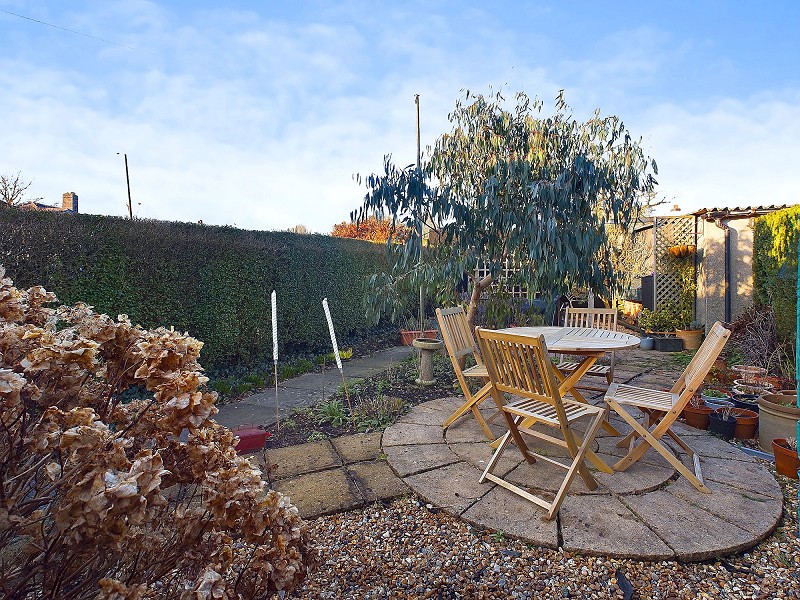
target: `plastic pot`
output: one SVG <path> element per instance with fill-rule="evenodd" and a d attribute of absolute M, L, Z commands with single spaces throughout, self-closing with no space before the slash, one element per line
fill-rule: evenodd
<path fill-rule="evenodd" d="M 640 340 L 640 348 L 643 350 L 652 350 L 654 346 L 654 342 L 653 338 L 649 337 L 641 337 Z"/>
<path fill-rule="evenodd" d="M 669 352 L 679 352 L 683 350 L 683 342 L 680 338 L 674 337 L 658 337 L 654 339 L 654 348 L 656 351 Z"/>
<path fill-rule="evenodd" d="M 758 420 L 759 416 L 756 412 L 735 407 L 732 411 L 736 424 L 734 432 L 734 436 L 738 439 L 751 439 L 755 437 L 758 424 Z"/>
<path fill-rule="evenodd" d="M 733 399 L 735 407 L 752 411 L 758 413 L 759 411 L 758 396 L 751 394 L 734 394 Z"/>
<path fill-rule="evenodd" d="M 733 401 L 730 396 L 723 397 L 711 396 L 707 396 L 704 392 L 701 396 L 706 406 L 710 407 L 712 409 L 721 408 L 727 406 L 733 408 L 735 405 Z"/>
<path fill-rule="evenodd" d="M 718 409 L 709 413 L 709 425 L 708 430 L 722 437 L 723 439 L 728 440 L 732 439 L 734 435 L 736 427 L 736 420 L 731 414 L 727 420 L 723 419 L 722 410 L 724 409 Z"/>
<path fill-rule="evenodd" d="M 797 452 L 790 449 L 786 438 L 777 438 L 772 441 L 772 447 L 775 458 L 776 470 L 780 473 L 792 479 L 798 479 L 798 469 L 800 469 L 800 460 Z"/>

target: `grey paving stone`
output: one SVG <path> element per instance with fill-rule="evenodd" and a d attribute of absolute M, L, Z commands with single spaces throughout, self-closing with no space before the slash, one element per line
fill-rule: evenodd
<path fill-rule="evenodd" d="M 693 505 L 709 512 L 750 532 L 756 541 L 766 538 L 777 527 L 783 511 L 782 499 L 765 496 L 753 491 L 746 491 L 709 480 L 704 480 L 707 487 L 712 490 L 711 494 L 700 493 L 683 477 L 665 489 L 670 493 Z"/>
<path fill-rule="evenodd" d="M 454 454 L 446 444 L 419 444 L 421 445 L 384 446 L 384 451 L 389 465 L 401 478 L 424 471 L 458 462 L 460 458 Z"/>
<path fill-rule="evenodd" d="M 487 482 L 482 484 L 478 483 L 480 473 L 473 467 L 463 462 L 453 464 L 407 477 L 404 479 L 413 490 L 428 502 L 454 515 L 458 516 L 477 500 L 493 488 L 494 484 Z"/>
<path fill-rule="evenodd" d="M 772 475 L 764 468 L 754 461 L 750 462 L 713 458 L 707 458 L 701 464 L 704 479 L 721 483 L 740 489 L 773 498 L 782 498 L 782 492 L 780 486 Z"/>
<path fill-rule="evenodd" d="M 445 435 L 448 443 L 470 442 L 483 440 L 488 441 L 482 429 L 472 413 L 470 413 L 461 417 L 447 428 Z M 497 438 L 503 435 L 507 430 L 504 422 L 488 424 L 490 429 Z"/>
<path fill-rule="evenodd" d="M 746 462 L 754 462 L 753 458 L 749 456 L 733 445 L 709 434 L 703 435 L 696 435 L 689 439 L 685 440 L 688 445 L 700 455 L 701 459 L 710 458 L 720 458 L 732 460 L 738 460 Z"/>
<path fill-rule="evenodd" d="M 398 477 L 394 473 L 387 463 L 383 461 L 369 461 L 348 465 L 347 469 L 356 484 L 358 491 L 366 503 L 373 502 L 379 499 L 391 499 L 410 492 L 408 486 Z"/>
<path fill-rule="evenodd" d="M 433 425 L 423 425 L 412 423 L 397 423 L 384 431 L 382 442 L 383 447 L 402 445 L 429 444 L 444 444 L 444 434 L 441 426 Z"/>
<path fill-rule="evenodd" d="M 500 486 L 496 486 L 460 516 L 464 519 L 473 524 L 496 530 L 513 537 L 541 546 L 552 548 L 558 548 L 558 531 L 556 518 L 548 521 L 543 518 L 546 513 L 542 508 Z"/>
<path fill-rule="evenodd" d="M 562 542 L 565 550 L 597 555 L 599 554 L 643 560 L 664 560 L 674 557 L 674 552 L 659 537 L 616 498 L 611 496 L 567 496 L 561 506 L 559 514 Z"/>
<path fill-rule="evenodd" d="M 407 414 L 398 419 L 397 423 L 405 423 L 435 425 L 441 426 L 443 422 L 460 407 L 463 402 L 463 398 L 446 398 L 430 402 L 413 407 L 411 411 Z"/>
<path fill-rule="evenodd" d="M 362 498 L 354 488 L 343 467 L 319 472 L 305 474 L 275 482 L 272 488 L 289 496 L 303 518 L 310 518 L 351 509 L 363 504 Z"/>
<path fill-rule="evenodd" d="M 350 463 L 368 460 L 373 460 L 377 459 L 381 452 L 381 442 L 382 432 L 372 432 L 334 438 L 330 440 L 336 451 L 341 456 L 345 463 Z"/>
<path fill-rule="evenodd" d="M 300 445 L 274 449 L 268 449 L 261 455 L 256 455 L 256 461 L 263 465 L 278 465 L 272 475 L 275 479 L 281 479 L 312 472 L 328 469 L 342 465 L 342 462 L 334 450 L 329 440 L 306 443 Z"/>
<path fill-rule="evenodd" d="M 485 468 L 495 451 L 491 447 L 489 441 L 485 441 L 481 442 L 468 442 L 449 444 L 451 451 L 460 458 L 482 472 Z M 523 460 L 519 452 L 515 447 L 510 447 L 503 455 L 494 469 L 493 473 L 501 477 L 505 476 L 508 472 L 517 467 Z"/>
<path fill-rule="evenodd" d="M 681 498 L 664 490 L 646 494 L 626 496 L 623 500 L 641 520 L 645 522 L 674 551 L 677 560 L 696 561 L 726 555 L 752 547 L 756 542 L 750 532 L 721 519 L 699 507 L 693 506 Z"/>

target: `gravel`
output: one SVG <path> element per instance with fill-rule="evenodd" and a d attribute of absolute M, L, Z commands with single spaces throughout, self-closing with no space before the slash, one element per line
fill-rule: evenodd
<path fill-rule="evenodd" d="M 326 563 L 290 597 L 324 599 L 355 598 L 373 599 L 384 598 L 669 598 L 800 598 L 800 540 L 797 534 L 798 482 L 776 474 L 784 491 L 784 517 L 775 533 L 751 551 L 719 560 L 685 564 L 672 561 L 654 562 L 609 559 L 540 548 L 507 538 L 500 532 L 478 529 L 410 496 L 391 502 L 314 520 L 311 526 Z"/>

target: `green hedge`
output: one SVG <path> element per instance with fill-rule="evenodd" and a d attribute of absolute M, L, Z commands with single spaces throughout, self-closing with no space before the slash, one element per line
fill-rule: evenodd
<path fill-rule="evenodd" d="M 756 304 L 772 305 L 775 316 L 777 332 L 780 340 L 786 342 L 793 341 L 795 337 L 797 294 L 798 243 L 800 237 L 800 205 L 789 208 L 756 218 L 753 249 L 754 297 Z"/>
<path fill-rule="evenodd" d="M 39 284 L 55 292 L 61 302 L 71 304 L 81 300 L 112 316 L 123 313 L 146 328 L 171 325 L 204 341 L 203 366 L 213 370 L 248 366 L 271 361 L 272 351 L 270 293 L 277 289 L 279 336 L 282 357 L 330 351 L 330 341 L 321 302 L 327 296 L 339 339 L 366 334 L 368 329 L 362 307 L 363 285 L 366 275 L 386 269 L 384 247 L 366 242 L 318 235 L 302 235 L 286 232 L 260 232 L 193 224 L 26 211 L 0 210 L 0 262 L 19 288 Z"/>

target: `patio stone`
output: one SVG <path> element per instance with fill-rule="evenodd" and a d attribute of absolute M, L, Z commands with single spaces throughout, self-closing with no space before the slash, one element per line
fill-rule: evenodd
<path fill-rule="evenodd" d="M 419 495 L 427 502 L 441 508 L 454 515 L 459 515 L 472 505 L 477 499 L 483 496 L 496 485 L 488 482 L 482 484 L 478 483 L 479 474 L 478 470 L 463 462 L 459 462 L 436 469 L 404 478 L 405 482 Z"/>
<path fill-rule="evenodd" d="M 444 443 L 443 431 L 440 425 L 432 424 L 427 425 L 411 423 L 398 423 L 385 431 L 383 435 L 382 444 L 384 447 L 402 445 L 429 444 Z"/>
<path fill-rule="evenodd" d="M 379 499 L 391 499 L 409 492 L 409 488 L 402 480 L 397 477 L 387 463 L 383 461 L 370 461 L 348 465 L 347 470 L 355 482 L 359 492 L 364 501 L 368 503 L 374 502 Z"/>
<path fill-rule="evenodd" d="M 674 558 L 674 551 L 618 499 L 612 496 L 570 496 L 564 500 L 560 510 L 560 526 L 564 549 L 584 553 L 610 555 L 621 558 L 631 558 L 641 560 L 662 560 Z"/>
<path fill-rule="evenodd" d="M 701 465 L 703 469 L 704 478 L 713 481 L 722 483 L 746 491 L 753 491 L 765 496 L 776 498 L 782 498 L 782 492 L 779 484 L 769 472 L 754 461 L 749 462 L 737 460 L 730 460 L 714 458 L 707 458 Z"/>
<path fill-rule="evenodd" d="M 544 547 L 553 548 L 558 548 L 558 528 L 556 518 L 548 521 L 541 517 L 545 514 L 542 508 L 531 512 L 531 503 L 524 499 L 499 486 L 496 486 L 482 498 L 461 514 L 462 518 L 475 525 L 486 527 L 503 533 Z"/>
<path fill-rule="evenodd" d="M 400 477 L 404 477 L 457 462 L 461 460 L 446 444 L 421 444 L 408 446 L 385 446 L 384 451 L 391 467 Z"/>
<path fill-rule="evenodd" d="M 381 443 L 382 431 L 338 437 L 330 440 L 337 453 L 339 454 L 345 463 L 350 463 L 377 459 L 381 452 Z"/>
<path fill-rule="evenodd" d="M 305 474 L 275 482 L 272 488 L 290 497 L 292 502 L 298 509 L 301 516 L 305 518 L 312 518 L 351 509 L 361 505 L 363 501 L 342 467 L 324 471 Z"/>
<path fill-rule="evenodd" d="M 450 450 L 461 459 L 470 464 L 482 473 L 492 456 L 494 452 L 488 441 L 484 442 L 469 442 L 449 444 Z M 496 475 L 503 476 L 513 469 L 517 467 L 523 460 L 519 452 L 515 446 L 507 450 L 500 459 L 495 467 L 494 472 Z"/>
<path fill-rule="evenodd" d="M 342 465 L 342 462 L 328 439 L 320 441 L 274 449 L 267 449 L 262 455 L 257 455 L 256 461 L 262 465 L 277 465 L 276 470 L 271 474 L 274 479 L 281 479 L 312 472 L 328 469 Z"/>
<path fill-rule="evenodd" d="M 624 501 L 642 521 L 646 522 L 666 544 L 674 550 L 677 559 L 691 561 L 704 560 L 733 553 L 753 546 L 755 542 L 751 533 L 731 523 L 721 519 L 701 508 L 690 504 L 681 498 L 665 490 L 661 490 L 643 495 L 625 496 Z"/>

